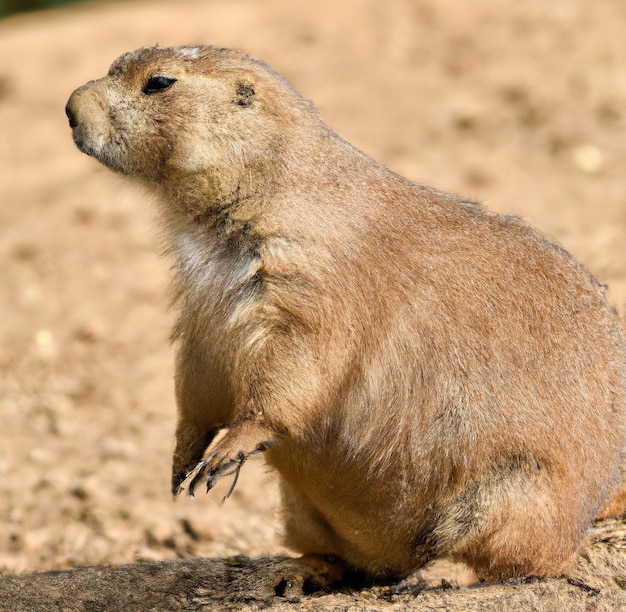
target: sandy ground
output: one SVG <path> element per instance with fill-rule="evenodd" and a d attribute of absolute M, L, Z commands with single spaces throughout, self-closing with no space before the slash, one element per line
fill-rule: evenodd
<path fill-rule="evenodd" d="M 304 95 L 313 100 L 336 131 L 375 158 L 412 179 L 481 200 L 494 209 L 523 216 L 558 239 L 610 287 L 610 298 L 622 313 L 626 308 L 626 2 L 571 0 L 509 2 L 436 0 L 318 0 L 314 2 L 216 0 L 98 4 L 0 21 L 0 515 L 0 571 L 14 572 L 194 555 L 285 554 L 279 544 L 276 483 L 260 462 L 245 467 L 236 491 L 224 506 L 219 491 L 205 498 L 171 500 L 169 486 L 175 412 L 172 379 L 173 351 L 167 340 L 173 315 L 167 309 L 167 262 L 159 257 L 158 235 L 149 198 L 74 149 L 63 108 L 74 87 L 104 74 L 112 60 L 125 50 L 155 44 L 207 43 L 245 48 L 287 76 Z"/>

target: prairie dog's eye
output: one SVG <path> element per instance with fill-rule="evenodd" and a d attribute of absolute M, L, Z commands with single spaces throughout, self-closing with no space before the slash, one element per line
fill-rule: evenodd
<path fill-rule="evenodd" d="M 147 81 L 143 89 L 143 94 L 152 94 L 160 92 L 165 90 L 172 86 L 177 80 L 176 78 L 159 75 L 152 75 Z"/>

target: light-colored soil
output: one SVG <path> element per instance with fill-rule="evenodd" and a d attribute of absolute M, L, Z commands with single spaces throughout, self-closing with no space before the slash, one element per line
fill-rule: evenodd
<path fill-rule="evenodd" d="M 622 0 L 494 3 L 489 0 L 396 0 L 392 3 L 362 0 L 291 2 L 287 0 L 215 0 L 104 4 L 0 21 L 0 468 L 0 570 L 15 573 L 90 564 L 165 559 L 181 556 L 272 555 L 288 553 L 279 545 L 276 485 L 261 463 L 246 465 L 232 499 L 220 506 L 224 486 L 205 498 L 171 500 L 169 487 L 175 413 L 172 378 L 173 351 L 167 341 L 173 314 L 167 310 L 167 262 L 158 256 L 159 243 L 149 198 L 75 149 L 62 108 L 73 88 L 101 75 L 121 52 L 141 46 L 204 43 L 244 48 L 267 61 L 315 103 L 337 132 L 378 160 L 410 178 L 483 201 L 492 209 L 521 215 L 554 236 L 609 286 L 611 300 L 622 313 L 626 306 L 626 4 Z"/>

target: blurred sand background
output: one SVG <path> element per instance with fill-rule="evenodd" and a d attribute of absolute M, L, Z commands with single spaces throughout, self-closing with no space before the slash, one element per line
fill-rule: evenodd
<path fill-rule="evenodd" d="M 74 88 L 103 74 L 121 52 L 142 46 L 199 43 L 245 48 L 286 76 L 342 136 L 378 160 L 414 180 L 480 200 L 492 209 L 523 216 L 553 236 L 610 286 L 610 299 L 623 314 L 626 306 L 626 4 L 621 0 L 526 0 L 518 2 L 431 0 L 318 0 L 311 2 L 280 0 L 187 0 L 178 2 L 93 3 L 3 19 L 0 28 L 0 571 L 15 572 L 194 555 L 281 554 L 276 485 L 259 460 L 246 466 L 231 500 L 220 506 L 222 488 L 211 495 L 173 501 L 168 489 L 175 417 L 172 377 L 173 350 L 167 342 L 173 314 L 167 310 L 167 262 L 158 256 L 158 237 L 149 197 L 82 154 L 73 145 L 63 106 Z"/>

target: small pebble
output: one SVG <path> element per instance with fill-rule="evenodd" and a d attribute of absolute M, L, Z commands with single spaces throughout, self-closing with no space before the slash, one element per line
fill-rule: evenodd
<path fill-rule="evenodd" d="M 572 154 L 573 160 L 576 166 L 585 173 L 594 175 L 599 173 L 604 168 L 605 162 L 605 157 L 602 151 L 594 145 L 588 144 L 579 146 L 573 149 Z"/>

